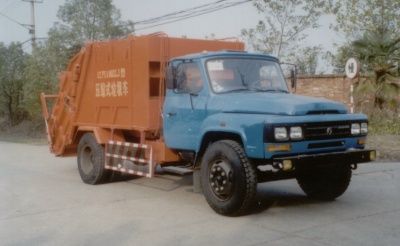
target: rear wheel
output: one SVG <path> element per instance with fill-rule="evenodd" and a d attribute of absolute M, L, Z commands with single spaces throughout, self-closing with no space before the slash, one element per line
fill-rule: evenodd
<path fill-rule="evenodd" d="M 112 172 L 104 168 L 105 159 L 104 161 L 104 147 L 100 144 L 98 144 L 93 134 L 91 133 L 86 133 L 80 140 L 78 147 L 78 167 L 81 178 L 84 183 L 91 184 L 96 184 L 103 183 L 109 180 L 111 173 Z"/>
<path fill-rule="evenodd" d="M 201 168 L 201 177 L 203 192 L 208 203 L 217 213 L 225 215 L 237 215 L 246 211 L 252 203 L 256 194 L 257 180 L 255 169 L 248 160 L 242 147 L 239 143 L 229 140 L 222 140 L 214 143 L 207 149 L 202 159 Z"/>
<path fill-rule="evenodd" d="M 341 195 L 345 192 L 349 185 L 351 178 L 352 173 L 350 165 L 346 164 L 340 164 L 335 166 L 323 167 L 308 168 L 305 170 L 298 170 L 297 176 L 296 178 L 300 186 L 305 193 L 311 198 L 322 200 L 333 200 Z"/>

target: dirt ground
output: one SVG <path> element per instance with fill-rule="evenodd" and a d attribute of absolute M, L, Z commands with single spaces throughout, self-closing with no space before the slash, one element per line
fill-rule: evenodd
<path fill-rule="evenodd" d="M 216 214 L 208 205 L 202 194 L 193 192 L 191 176 L 159 175 L 151 179 L 137 177 L 129 181 L 108 183 L 103 185 L 86 185 L 80 180 L 75 157 L 65 158 L 55 157 L 49 153 L 47 146 L 5 142 L 0 142 L 0 245 L 103 245 L 178 246 L 182 245 L 293 246 L 341 246 L 350 245 L 354 246 L 399 245 L 400 233 L 400 162 L 377 162 L 360 165 L 353 173 L 351 184 L 345 194 L 332 202 L 319 202 L 307 198 L 293 179 L 259 184 L 257 188 L 256 204 L 248 215 L 237 217 L 227 217 Z"/>
<path fill-rule="evenodd" d="M 381 161 L 400 161 L 400 136 L 398 135 L 369 135 L 367 141 L 367 148 L 376 149 L 378 152 L 378 159 Z"/>

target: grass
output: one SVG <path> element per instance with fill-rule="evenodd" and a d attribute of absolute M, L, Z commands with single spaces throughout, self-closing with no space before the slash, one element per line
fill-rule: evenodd
<path fill-rule="evenodd" d="M 395 110 L 391 110 L 386 108 L 382 109 L 373 108 L 373 105 L 365 105 L 357 110 L 358 112 L 360 111 L 368 116 L 369 124 L 369 133 L 373 135 L 400 135 L 400 113 Z"/>
<path fill-rule="evenodd" d="M 400 115 L 395 112 L 387 110 L 378 110 L 374 109 L 368 113 L 369 119 L 369 133 L 367 141 L 367 148 L 376 149 L 378 152 L 378 156 L 380 160 L 396 161 L 400 161 Z"/>
<path fill-rule="evenodd" d="M 370 134 L 375 135 L 396 135 L 400 136 L 400 117 L 383 117 L 379 115 L 374 115 L 369 117 L 369 130 Z"/>
<path fill-rule="evenodd" d="M 45 132 L 44 125 L 40 123 L 36 123 L 29 121 L 25 121 L 15 126 L 11 127 L 7 124 L 3 122 L 0 125 L 0 141 L 4 141 L 20 143 L 35 144 L 47 144 L 47 141 Z"/>
<path fill-rule="evenodd" d="M 370 122 L 369 126 L 369 130 L 370 134 L 375 135 L 396 135 L 400 137 L 400 122 L 385 122 L 383 119 L 383 122 Z"/>

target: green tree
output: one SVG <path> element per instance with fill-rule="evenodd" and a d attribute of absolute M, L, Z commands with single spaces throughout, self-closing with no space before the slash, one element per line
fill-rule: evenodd
<path fill-rule="evenodd" d="M 52 93 L 56 91 L 58 83 L 57 73 L 62 69 L 64 69 L 62 61 L 60 61 L 56 53 L 52 53 L 48 46 L 42 44 L 38 44 L 26 61 L 25 76 L 25 81 L 26 81 L 24 89 L 25 95 L 25 106 L 26 110 L 30 113 L 31 117 L 34 121 L 42 121 L 41 114 L 41 107 L 39 99 L 39 94 L 42 92 Z"/>
<path fill-rule="evenodd" d="M 336 74 L 344 74 L 345 72 L 345 65 L 347 61 L 350 57 L 356 57 L 356 55 L 354 51 L 354 48 L 351 41 L 350 40 L 345 42 L 345 43 L 341 45 L 336 47 L 336 51 L 332 52 L 328 51 L 323 57 L 325 60 L 333 66 L 333 73 Z"/>
<path fill-rule="evenodd" d="M 254 50 L 272 54 L 279 58 L 284 59 L 288 57 L 292 57 L 296 54 L 301 42 L 307 37 L 305 30 L 314 29 L 319 26 L 318 21 L 320 16 L 324 13 L 325 5 L 325 1 L 315 0 L 284 0 L 280 1 L 268 0 L 259 0 L 254 2 L 254 6 L 257 8 L 258 12 L 264 15 L 264 19 L 259 21 L 255 28 L 245 29 L 242 30 L 242 35 Z"/>
<path fill-rule="evenodd" d="M 69 58 L 79 51 L 85 42 L 90 41 L 118 38 L 122 37 L 134 31 L 133 22 L 129 21 L 122 21 L 120 11 L 112 4 L 112 0 L 67 0 L 65 4 L 61 6 L 58 11 L 57 16 L 60 21 L 55 23 L 48 33 L 49 38 L 46 44 L 49 54 L 56 54 L 54 61 L 56 64 L 64 68 Z"/>
<path fill-rule="evenodd" d="M 337 23 L 332 26 L 336 31 L 355 41 L 352 42 L 348 41 L 337 48 L 336 54 L 330 54 L 330 59 L 334 67 L 335 72 L 343 73 L 346 60 L 350 57 L 355 57 L 359 59 L 362 65 L 362 73 L 366 78 L 361 80 L 356 89 L 356 93 L 360 99 L 368 97 L 371 97 L 375 108 L 381 109 L 387 106 L 397 109 L 397 101 L 400 91 L 398 82 L 399 80 L 400 46 L 399 42 L 400 24 L 400 1 L 396 0 L 363 0 L 341 1 L 331 0 L 330 4 L 329 12 L 335 15 Z"/>
<path fill-rule="evenodd" d="M 291 59 L 297 65 L 298 73 L 302 75 L 315 75 L 317 72 L 317 68 L 320 56 L 322 55 L 322 48 L 319 46 L 315 46 L 313 47 L 309 47 L 303 48 L 298 50 L 297 54 Z"/>
<path fill-rule="evenodd" d="M 328 8 L 328 13 L 334 14 L 336 18 L 336 23 L 331 26 L 335 31 L 344 35 L 347 39 L 344 44 L 338 46 L 335 53 L 329 53 L 327 56 L 334 68 L 334 72 L 343 74 L 346 61 L 349 57 L 357 56 L 352 43 L 352 40 L 361 39 L 365 33 L 385 33 L 386 38 L 395 38 L 399 37 L 400 29 L 400 0 L 355 0 L 349 1 L 329 0 L 330 4 Z"/>
<path fill-rule="evenodd" d="M 360 61 L 362 65 L 362 69 L 367 78 L 359 83 L 356 90 L 360 95 L 372 95 L 375 108 L 383 109 L 385 105 L 397 109 L 397 102 L 400 90 L 399 74 L 400 54 L 400 37 L 394 38 L 392 37 L 392 33 L 384 30 L 372 32 L 366 32 L 361 39 L 356 40 L 352 44 L 354 54 Z"/>
<path fill-rule="evenodd" d="M 58 34 L 63 37 L 63 40 L 70 45 L 81 44 L 89 40 L 101 40 L 115 38 L 123 36 L 129 33 L 133 32 L 133 22 L 129 21 L 122 21 L 120 11 L 112 4 L 112 0 L 67 0 L 65 4 L 59 8 L 57 16 L 61 22 L 55 24 L 55 26 L 49 31 L 49 36 Z"/>
<path fill-rule="evenodd" d="M 400 30 L 400 0 L 354 0 L 348 1 L 330 0 L 330 6 L 328 12 L 334 14 L 336 18 L 336 24 L 332 25 L 335 30 L 342 33 L 347 37 L 353 38 L 360 38 L 364 32 L 378 32 L 381 30 L 391 30 L 391 37 L 398 35 Z"/>
<path fill-rule="evenodd" d="M 26 66 L 26 59 L 27 57 L 22 48 L 21 44 L 17 43 L 11 43 L 8 47 L 0 43 L 0 110 L 2 115 L 6 117 L 8 123 L 12 126 L 17 124 L 27 117 L 26 112 L 23 107 L 24 97 L 23 88 L 24 90 L 24 70 Z"/>
<path fill-rule="evenodd" d="M 27 81 L 26 88 L 29 93 L 26 93 L 26 107 L 34 119 L 40 119 L 40 110 L 39 93 L 43 91 L 50 93 L 55 93 L 57 89 L 59 72 L 65 70 L 70 58 L 78 52 L 85 43 L 89 41 L 119 38 L 125 36 L 133 31 L 133 25 L 131 21 L 126 22 L 121 20 L 121 16 L 119 10 L 113 5 L 111 0 L 67 0 L 66 3 L 59 8 L 57 16 L 60 21 L 55 23 L 48 33 L 48 39 L 38 44 L 27 61 L 27 66 L 25 74 Z"/>

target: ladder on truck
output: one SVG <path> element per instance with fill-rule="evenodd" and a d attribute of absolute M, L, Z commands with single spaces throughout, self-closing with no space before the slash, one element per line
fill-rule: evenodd
<path fill-rule="evenodd" d="M 50 149 L 53 153 L 53 140 L 54 130 L 52 126 L 53 126 L 51 121 L 52 119 L 50 116 L 48 108 L 48 104 L 47 100 L 50 99 L 55 101 L 58 97 L 58 95 L 47 95 L 41 92 L 40 97 L 42 110 L 42 114 L 45 122 L 46 131 L 47 139 L 49 146 Z"/>
<path fill-rule="evenodd" d="M 154 176 L 154 172 L 153 153 L 151 145 L 134 143 L 117 141 L 110 140 L 106 143 L 105 148 L 105 168 L 111 170 L 151 178 Z"/>

